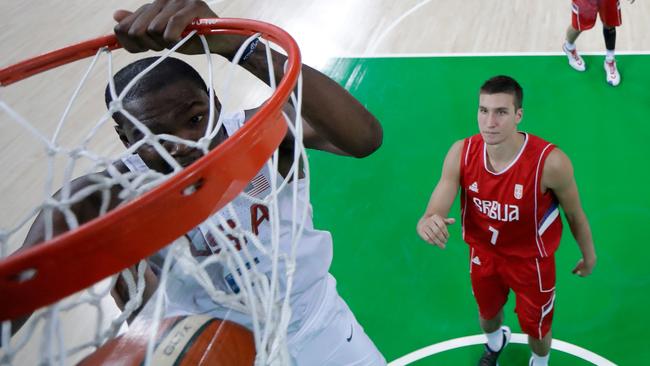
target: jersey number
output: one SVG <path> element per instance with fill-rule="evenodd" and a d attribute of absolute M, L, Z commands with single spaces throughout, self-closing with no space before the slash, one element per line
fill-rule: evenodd
<path fill-rule="evenodd" d="M 488 226 L 489 231 L 493 232 L 490 240 L 491 244 L 496 245 L 496 243 L 499 233 L 499 231 L 490 226 Z"/>

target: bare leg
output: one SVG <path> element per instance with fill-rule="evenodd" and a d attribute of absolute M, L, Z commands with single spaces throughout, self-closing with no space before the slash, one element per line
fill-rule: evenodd
<path fill-rule="evenodd" d="M 550 352 L 552 337 L 552 333 L 549 329 L 549 331 L 542 339 L 538 339 L 530 336 L 528 336 L 528 342 L 531 349 L 534 353 L 540 356 L 546 356 Z"/>
<path fill-rule="evenodd" d="M 566 33 L 566 39 L 567 43 L 574 44 L 576 40 L 581 33 L 581 31 L 577 30 L 571 25 L 568 26 Z"/>
<path fill-rule="evenodd" d="M 501 309 L 496 316 L 490 319 L 485 319 L 479 315 L 479 319 L 480 325 L 487 338 L 487 342 L 483 354 L 479 360 L 478 365 L 495 365 L 500 354 L 508 343 L 510 336 L 510 332 L 508 329 L 502 330 L 502 326 L 504 318 L 503 309 Z"/>
<path fill-rule="evenodd" d="M 495 317 L 491 319 L 484 319 L 479 314 L 479 320 L 481 329 L 486 333 L 491 333 L 497 330 L 502 326 L 504 317 L 503 310 L 502 308 Z"/>

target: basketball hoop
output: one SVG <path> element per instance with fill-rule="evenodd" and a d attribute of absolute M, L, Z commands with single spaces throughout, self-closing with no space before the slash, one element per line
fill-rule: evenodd
<path fill-rule="evenodd" d="M 291 96 L 299 82 L 301 64 L 298 46 L 288 33 L 273 25 L 257 21 L 240 19 L 199 19 L 186 29 L 184 36 L 219 34 L 233 34 L 264 39 L 270 51 L 269 41 L 279 46 L 288 54 L 285 73 L 272 95 L 255 115 L 233 135 L 191 165 L 171 175 L 158 185 L 101 216 L 47 241 L 0 260 L 0 291 L 3 299 L 0 303 L 0 322 L 31 313 L 88 287 L 150 256 L 201 223 L 240 194 L 251 180 L 270 159 L 289 129 L 298 142 L 296 148 L 302 149 L 300 124 L 291 125 L 282 114 L 282 108 L 289 100 L 300 103 L 300 97 Z M 120 48 L 115 36 L 110 35 L 84 42 L 39 56 L 0 70 L 0 86 L 4 87 L 34 75 L 71 62 Z M 279 345 L 269 343 L 281 341 L 256 333 L 256 345 L 268 350 Z M 288 321 L 285 314 L 275 319 L 276 324 Z M 97 347 L 104 339 L 90 341 L 91 347 Z M 59 357 L 64 357 L 72 352 L 59 350 Z M 296 161 L 305 155 L 302 151 L 296 153 Z M 235 63 L 242 54 L 241 50 L 235 58 Z M 297 178 L 297 166 L 292 170 Z M 4 238 L 0 245 L 7 245 Z"/>

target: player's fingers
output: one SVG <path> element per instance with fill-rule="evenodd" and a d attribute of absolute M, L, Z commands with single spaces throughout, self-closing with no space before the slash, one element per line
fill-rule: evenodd
<path fill-rule="evenodd" d="M 426 237 L 428 242 L 441 248 L 444 248 L 444 242 L 443 238 L 438 235 L 437 236 L 437 231 L 435 227 L 434 227 L 429 223 L 425 222 L 421 227 L 422 232 Z"/>
<path fill-rule="evenodd" d="M 172 2 L 164 5 L 149 24 L 147 31 L 151 37 L 161 44 L 170 45 L 178 41 L 182 32 L 192 19 L 187 22 L 179 32 L 169 39 L 165 38 L 165 33 L 169 24 L 179 13 L 185 4 L 178 2 Z"/>
<path fill-rule="evenodd" d="M 572 273 L 575 274 L 579 271 L 579 266 L 580 265 L 576 266 L 572 269 Z"/>
<path fill-rule="evenodd" d="M 154 33 L 150 32 L 150 26 L 152 22 L 159 14 L 163 8 L 165 2 L 158 1 L 151 4 L 143 11 L 139 15 L 132 23 L 129 30 L 129 36 L 135 38 L 139 44 L 148 49 L 159 51 L 166 48 L 167 44 L 162 41 L 162 36 Z"/>
<path fill-rule="evenodd" d="M 433 237 L 428 233 L 424 232 L 423 235 L 423 237 L 427 243 L 434 245 L 435 245 L 435 243 Z"/>
<path fill-rule="evenodd" d="M 455 223 L 455 218 L 446 218 L 443 220 L 446 225 L 451 225 Z"/>
<path fill-rule="evenodd" d="M 118 9 L 120 10 L 115 11 L 113 15 L 113 19 L 117 22 L 119 23 L 120 22 L 127 17 L 132 14 L 133 14 L 133 12 L 126 10 L 122 9 Z"/>
<path fill-rule="evenodd" d="M 177 41 L 180 37 L 184 29 L 196 18 L 216 18 L 217 16 L 209 7 L 208 5 L 203 2 L 192 1 L 186 6 L 185 6 L 171 17 L 167 23 L 163 36 L 166 41 L 171 42 Z"/>
<path fill-rule="evenodd" d="M 133 34 L 130 28 L 133 24 L 142 13 L 146 11 L 150 4 L 148 4 L 141 7 L 137 10 L 121 19 L 114 28 L 115 34 L 123 48 L 130 52 L 142 52 L 147 50 L 147 48 L 143 46 Z"/>
<path fill-rule="evenodd" d="M 441 230 L 440 225 L 437 221 L 436 217 L 434 216 L 435 217 L 428 218 L 426 222 L 425 223 L 426 227 L 430 230 L 433 235 L 433 237 L 441 239 L 441 240 L 445 238 L 444 234 Z"/>
<path fill-rule="evenodd" d="M 433 217 L 432 220 L 433 223 L 442 236 L 446 239 L 449 237 L 449 233 L 446 225 L 442 219 L 438 217 Z"/>
<path fill-rule="evenodd" d="M 584 264 L 583 260 L 582 259 L 578 261 L 578 262 L 572 271 L 573 274 L 576 274 L 580 276 L 582 275 L 583 264 Z"/>
<path fill-rule="evenodd" d="M 445 245 L 447 241 L 447 239 L 441 231 L 436 229 L 435 227 L 432 231 L 434 235 L 434 239 L 436 243 L 439 247 L 444 248 Z"/>
<path fill-rule="evenodd" d="M 433 243 L 431 241 L 430 235 L 427 233 L 425 225 L 419 224 L 416 230 L 421 239 L 429 243 Z"/>
<path fill-rule="evenodd" d="M 425 235 L 428 240 L 427 240 L 429 243 L 434 244 L 435 235 L 433 231 L 430 226 L 426 225 L 423 225 L 422 230 L 423 234 Z"/>

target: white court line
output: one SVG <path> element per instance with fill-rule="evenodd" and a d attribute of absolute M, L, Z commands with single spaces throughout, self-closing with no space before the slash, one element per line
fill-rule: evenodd
<path fill-rule="evenodd" d="M 369 54 L 365 53 L 361 54 L 347 54 L 332 56 L 332 58 L 406 58 L 429 57 L 488 57 L 511 56 L 565 56 L 564 52 L 545 51 L 518 52 L 512 51 L 510 52 L 442 52 L 420 53 L 403 53 Z M 650 55 L 650 51 L 616 51 L 616 55 Z M 580 52 L 581 55 L 596 56 L 604 56 L 606 52 L 602 51 L 594 52 Z"/>
<path fill-rule="evenodd" d="M 392 32 L 394 28 L 402 22 L 406 18 L 417 11 L 425 5 L 432 1 L 430 0 L 423 0 L 397 18 L 389 26 L 385 27 L 383 32 L 375 39 L 371 41 L 365 52 L 360 55 L 337 56 L 336 58 L 379 58 L 402 57 L 452 57 L 475 56 L 532 56 L 565 55 L 565 52 L 504 52 L 472 53 L 407 53 L 377 54 L 375 51 L 381 44 L 386 36 Z M 617 51 L 616 55 L 649 55 L 650 51 Z M 605 55 L 605 51 L 599 52 L 580 52 L 581 55 Z"/>
<path fill-rule="evenodd" d="M 484 344 L 487 340 L 485 335 L 481 334 L 453 339 L 434 344 L 412 352 L 389 363 L 388 366 L 404 366 L 416 361 L 435 354 L 454 349 L 472 345 Z M 566 353 L 582 359 L 598 366 L 617 366 L 617 365 L 601 356 L 581 347 L 556 339 L 552 339 L 552 349 Z M 519 333 L 513 333 L 511 337 L 510 343 L 527 344 L 527 335 Z"/>
<path fill-rule="evenodd" d="M 430 2 L 432 0 L 425 0 L 415 5 L 413 8 L 412 8 L 403 14 L 387 27 L 384 30 L 379 37 L 374 40 L 368 48 L 366 53 L 374 53 L 377 48 L 383 41 L 383 40 L 400 22 L 423 6 Z"/>

